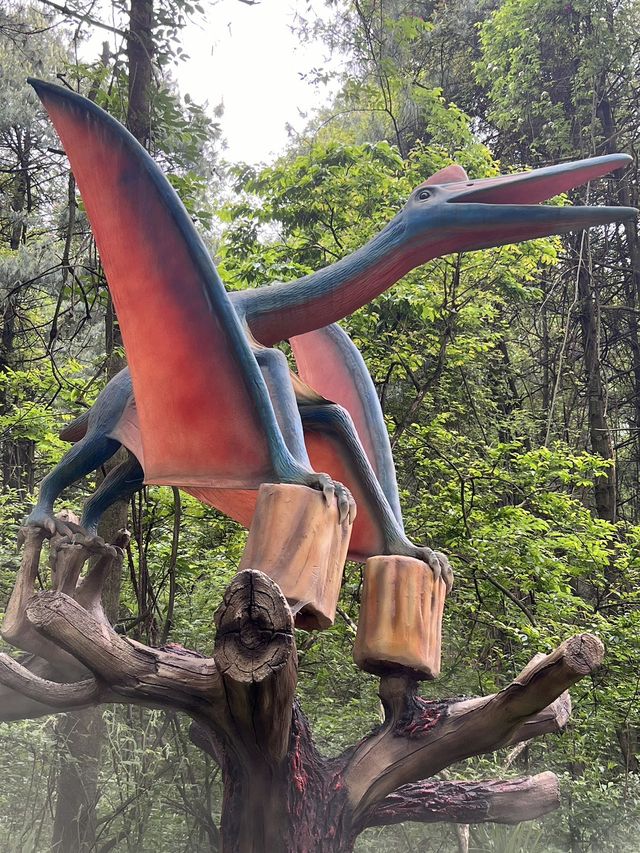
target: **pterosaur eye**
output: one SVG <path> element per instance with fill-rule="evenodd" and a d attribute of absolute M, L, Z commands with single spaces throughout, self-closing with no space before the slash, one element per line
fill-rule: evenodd
<path fill-rule="evenodd" d="M 429 190 L 424 189 L 419 192 L 417 196 L 419 200 L 424 201 L 430 198 L 431 194 Z"/>

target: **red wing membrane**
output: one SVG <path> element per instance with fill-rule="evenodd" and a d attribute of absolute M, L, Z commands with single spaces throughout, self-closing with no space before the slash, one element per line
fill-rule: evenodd
<path fill-rule="evenodd" d="M 350 364 L 345 361 L 344 353 L 335 344 L 329 331 L 335 327 L 325 327 L 305 334 L 292 337 L 290 343 L 296 362 L 300 378 L 326 399 L 342 406 L 349 412 L 353 420 L 364 450 L 377 476 L 381 475 L 376 459 L 376 444 L 375 437 L 369 428 L 369 421 L 366 403 L 359 390 Z M 379 403 L 377 399 L 373 402 L 379 409 Z"/>
<path fill-rule="evenodd" d="M 87 209 L 121 327 L 131 373 L 140 424 L 146 482 L 186 487 L 253 488 L 273 476 L 266 441 L 249 388 L 250 379 L 242 364 L 249 348 L 217 273 L 184 208 L 150 157 L 119 124 L 83 99 L 49 84 L 34 83 L 63 143 Z"/>

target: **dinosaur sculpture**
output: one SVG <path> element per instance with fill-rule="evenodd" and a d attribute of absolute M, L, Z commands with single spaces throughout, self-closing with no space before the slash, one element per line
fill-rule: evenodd
<path fill-rule="evenodd" d="M 105 507 L 148 483 L 176 485 L 248 526 L 255 506 L 257 486 L 266 481 L 304 484 L 337 495 L 341 518 L 355 518 L 349 556 L 362 560 L 376 553 L 419 557 L 450 582 L 450 571 L 445 556 L 410 542 L 404 533 L 390 444 L 373 384 L 357 348 L 335 322 L 373 299 L 414 267 L 449 252 L 479 249 L 618 221 L 636 214 L 632 208 L 542 206 L 538 203 L 625 165 L 630 157 L 610 155 L 497 178 L 470 181 L 461 166 L 448 166 L 420 185 L 397 216 L 364 247 L 340 261 L 295 281 L 227 294 L 209 256 L 180 201 L 146 151 L 116 121 L 91 102 L 59 86 L 31 80 L 61 137 L 86 206 L 118 315 L 130 366 L 109 383 L 91 409 L 69 425 L 61 435 L 76 444 L 42 483 L 39 499 L 27 521 L 54 530 L 53 503 L 64 488 L 99 467 L 123 444 L 130 452 L 129 459 L 113 470 L 86 505 L 82 525 L 93 532 Z M 289 339 L 298 365 L 299 377 L 289 370 L 285 356 L 271 345 Z"/>

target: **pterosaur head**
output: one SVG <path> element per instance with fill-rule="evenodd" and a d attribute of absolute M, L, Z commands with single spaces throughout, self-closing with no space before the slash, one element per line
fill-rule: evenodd
<path fill-rule="evenodd" d="M 471 181 L 460 166 L 452 165 L 440 171 L 414 190 L 398 218 L 402 220 L 405 244 L 414 264 L 451 252 L 480 249 L 617 222 L 637 216 L 635 208 L 596 206 L 546 206 L 539 203 L 625 166 L 631 159 L 628 155 L 614 154 L 542 168 L 528 172 Z"/>

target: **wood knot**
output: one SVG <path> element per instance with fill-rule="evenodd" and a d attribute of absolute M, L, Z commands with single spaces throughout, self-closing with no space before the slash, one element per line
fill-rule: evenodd
<path fill-rule="evenodd" d="M 221 673 L 230 679 L 247 683 L 260 681 L 277 671 L 287 663 L 294 647 L 293 616 L 285 598 L 278 586 L 271 578 L 259 571 L 248 569 L 239 573 L 230 584 L 215 615 L 217 631 L 214 654 L 216 665 Z"/>
<path fill-rule="evenodd" d="M 249 651 L 253 651 L 258 649 L 262 645 L 264 641 L 268 642 L 272 633 L 263 631 L 256 625 L 248 623 L 242 625 L 240 629 L 240 634 L 239 641 L 243 647 Z"/>

